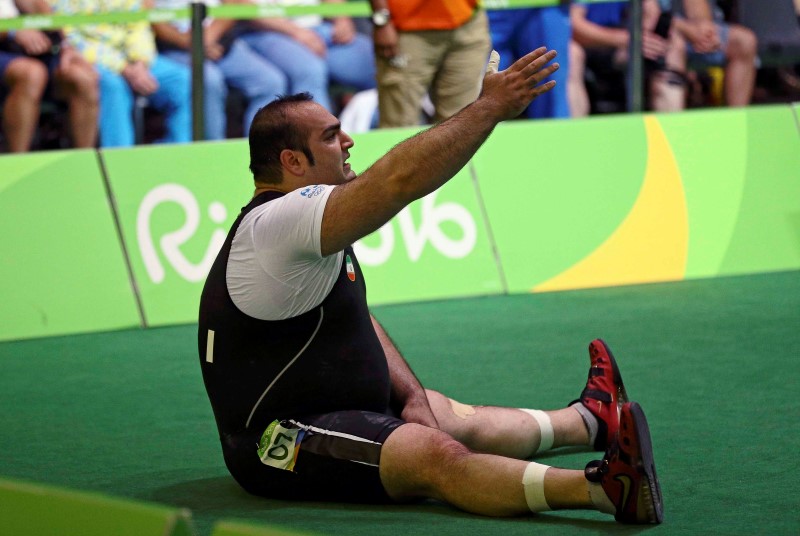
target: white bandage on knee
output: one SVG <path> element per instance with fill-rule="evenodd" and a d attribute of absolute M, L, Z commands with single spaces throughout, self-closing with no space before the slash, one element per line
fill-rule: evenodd
<path fill-rule="evenodd" d="M 532 416 L 537 422 L 539 426 L 541 436 L 539 445 L 534 453 L 542 452 L 551 449 L 554 441 L 554 433 L 552 423 L 550 418 L 544 411 L 538 410 L 520 409 Z"/>
<path fill-rule="evenodd" d="M 523 475 L 522 483 L 527 504 L 530 510 L 535 513 L 552 510 L 551 509 L 545 498 L 544 485 L 545 474 L 549 467 L 535 462 L 530 462 Z"/>

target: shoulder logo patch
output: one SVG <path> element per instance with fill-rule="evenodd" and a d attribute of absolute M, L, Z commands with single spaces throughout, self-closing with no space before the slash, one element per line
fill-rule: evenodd
<path fill-rule="evenodd" d="M 310 185 L 303 189 L 300 193 L 300 195 L 310 199 L 324 192 L 325 188 L 323 185 Z"/>
<path fill-rule="evenodd" d="M 348 278 L 352 281 L 356 281 L 356 276 L 354 266 L 350 255 L 346 255 L 346 260 L 345 258 L 346 266 L 346 270 Z"/>

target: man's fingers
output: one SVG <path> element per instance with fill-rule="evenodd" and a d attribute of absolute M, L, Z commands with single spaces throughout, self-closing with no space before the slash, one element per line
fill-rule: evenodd
<path fill-rule="evenodd" d="M 524 72 L 531 69 L 535 65 L 540 66 L 550 60 L 548 59 L 541 62 L 542 58 L 551 54 L 550 59 L 554 56 L 555 51 L 550 51 L 548 52 L 546 47 L 542 46 L 530 52 L 516 61 L 509 69 Z"/>
<path fill-rule="evenodd" d="M 539 71 L 535 76 L 537 83 L 542 80 L 548 77 L 560 68 L 560 63 L 554 63 Z"/>
<path fill-rule="evenodd" d="M 556 57 L 557 53 L 555 50 L 548 51 L 546 47 L 542 46 L 530 52 L 512 64 L 506 71 L 516 71 L 520 73 L 527 79 L 539 72 L 546 64 Z M 493 73 L 498 72 L 500 57 L 498 51 L 492 50 L 486 71 L 488 73 Z"/>
<path fill-rule="evenodd" d="M 516 69 L 520 70 L 526 67 L 533 62 L 539 58 L 547 53 L 547 49 L 544 45 L 530 52 L 521 58 L 516 61 L 509 69 Z"/>
<path fill-rule="evenodd" d="M 496 51 L 492 51 L 487 66 L 482 95 L 487 95 L 489 99 L 502 105 L 503 109 L 502 118 L 509 118 L 516 117 L 532 100 L 541 95 L 548 92 L 556 86 L 555 81 L 542 82 L 560 68 L 558 63 L 549 64 L 556 56 L 556 50 L 548 51 L 546 47 L 540 47 L 519 59 L 507 69 L 499 73 L 499 76 L 488 76 L 499 71 L 500 56 Z"/>
<path fill-rule="evenodd" d="M 499 69 L 500 58 L 499 54 L 496 50 L 492 50 L 489 59 L 486 71 L 487 74 L 492 73 L 497 73 Z"/>
<path fill-rule="evenodd" d="M 553 64 L 543 66 L 542 68 L 527 75 L 525 79 L 529 85 L 534 87 L 541 82 L 546 79 L 560 68 L 560 64 L 556 63 L 551 63 Z"/>
<path fill-rule="evenodd" d="M 534 88 L 535 98 L 553 89 L 556 85 L 556 81 L 551 80 Z"/>
<path fill-rule="evenodd" d="M 551 50 L 544 53 L 536 55 L 534 60 L 524 65 L 520 73 L 526 78 L 530 78 L 538 73 L 551 61 L 557 56 L 557 52 L 555 50 Z M 529 55 L 525 56 L 526 57 L 531 56 Z"/>

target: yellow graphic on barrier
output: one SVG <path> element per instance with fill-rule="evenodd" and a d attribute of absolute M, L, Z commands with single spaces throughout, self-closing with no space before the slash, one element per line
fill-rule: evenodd
<path fill-rule="evenodd" d="M 688 221 L 685 195 L 679 169 L 668 141 L 657 119 L 646 115 L 644 119 L 648 142 L 648 158 L 643 185 L 631 210 L 625 219 L 609 238 L 586 257 L 565 271 L 533 288 L 533 292 L 551 291 L 593 287 L 680 280 L 684 278 L 688 249 Z"/>

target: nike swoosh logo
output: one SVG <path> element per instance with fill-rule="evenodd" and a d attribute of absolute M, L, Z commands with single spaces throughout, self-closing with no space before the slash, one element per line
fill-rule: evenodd
<path fill-rule="evenodd" d="M 630 477 L 626 475 L 618 475 L 613 478 L 622 484 L 623 488 L 622 495 L 621 507 L 620 511 L 625 511 L 627 507 L 628 502 L 630 498 L 630 494 L 632 486 L 632 481 Z"/>

